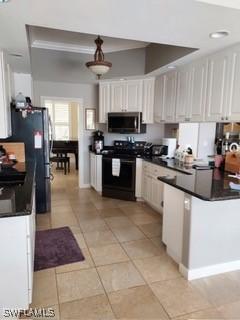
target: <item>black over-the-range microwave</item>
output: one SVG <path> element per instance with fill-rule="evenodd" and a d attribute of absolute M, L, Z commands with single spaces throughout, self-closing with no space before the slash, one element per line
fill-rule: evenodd
<path fill-rule="evenodd" d="M 115 112 L 111 113 L 108 113 L 108 132 L 113 133 L 133 134 L 146 133 L 146 124 L 142 124 L 142 113 L 140 112 Z"/>

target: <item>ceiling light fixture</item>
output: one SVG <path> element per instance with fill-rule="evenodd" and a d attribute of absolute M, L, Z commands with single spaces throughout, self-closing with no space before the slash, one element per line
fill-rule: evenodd
<path fill-rule="evenodd" d="M 172 65 L 170 65 L 166 68 L 171 69 L 176 69 L 176 66 Z"/>
<path fill-rule="evenodd" d="M 5 3 L 9 2 L 9 0 L 0 0 L 0 3 Z"/>
<path fill-rule="evenodd" d="M 219 39 L 225 37 L 229 35 L 229 32 L 227 31 L 223 31 L 223 30 L 221 31 L 213 32 L 209 34 L 209 37 L 213 39 Z"/>
<path fill-rule="evenodd" d="M 101 76 L 109 71 L 112 66 L 112 63 L 105 61 L 104 60 L 104 55 L 102 50 L 101 47 L 103 43 L 103 40 L 102 40 L 99 35 L 95 41 L 97 47 L 94 56 L 94 61 L 87 62 L 86 65 L 93 73 L 97 75 L 97 76 L 99 80 Z"/>

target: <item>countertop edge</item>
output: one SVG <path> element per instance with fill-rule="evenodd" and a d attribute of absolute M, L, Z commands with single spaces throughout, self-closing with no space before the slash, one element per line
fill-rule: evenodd
<path fill-rule="evenodd" d="M 217 197 L 219 198 L 214 197 L 210 198 L 202 196 L 189 190 L 185 189 L 185 188 L 178 185 L 174 184 L 164 176 L 159 176 L 157 179 L 162 182 L 167 184 L 188 194 L 197 198 L 204 201 L 211 202 L 225 201 L 234 200 L 239 200 L 240 202 L 240 197 L 234 197 L 228 196 L 227 198 L 225 197 Z"/>

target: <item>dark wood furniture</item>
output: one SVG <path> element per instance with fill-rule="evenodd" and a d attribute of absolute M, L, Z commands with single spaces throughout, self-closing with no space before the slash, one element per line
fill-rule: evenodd
<path fill-rule="evenodd" d="M 56 154 L 58 157 L 58 155 L 62 155 L 73 154 L 75 155 L 75 166 L 77 171 L 78 169 L 78 141 L 76 140 L 54 140 L 53 142 L 53 146 L 52 153 Z"/>
<path fill-rule="evenodd" d="M 69 174 L 70 170 L 70 158 L 67 156 L 55 156 L 50 158 L 50 162 L 54 162 L 57 163 L 57 167 L 59 167 L 59 163 L 62 167 L 63 166 L 65 176 L 67 174 L 67 170 Z"/>

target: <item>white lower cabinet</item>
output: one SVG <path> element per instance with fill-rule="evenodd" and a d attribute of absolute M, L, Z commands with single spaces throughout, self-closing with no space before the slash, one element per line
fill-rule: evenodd
<path fill-rule="evenodd" d="M 158 177 L 163 175 L 167 175 L 169 174 L 169 170 L 157 165 L 145 161 L 143 162 L 142 177 L 142 198 L 152 207 L 156 210 L 160 212 L 164 211 L 163 210 L 163 184 L 162 182 L 158 180 Z"/>
<path fill-rule="evenodd" d="M 96 191 L 101 193 L 102 191 L 102 155 L 96 155 L 95 153 L 91 152 L 90 153 L 90 184 Z"/>
<path fill-rule="evenodd" d="M 30 215 L 0 218 L 0 250 L 1 254 L 0 273 L 1 282 L 0 289 L 0 319 L 5 307 L 5 309 L 28 309 L 32 301 L 33 278 L 34 266 L 35 233 L 35 232 L 35 205 L 33 205 L 32 212 Z M 33 203 L 35 203 L 35 193 L 33 196 Z"/>
<path fill-rule="evenodd" d="M 183 175 L 183 173 L 166 168 L 143 160 L 142 169 L 142 198 L 153 208 L 159 212 L 164 214 L 164 183 L 157 179 L 160 176 L 167 176 L 172 177 L 176 176 Z"/>
<path fill-rule="evenodd" d="M 163 215 L 163 219 L 162 242 L 166 245 L 167 249 L 167 253 L 178 263 L 180 263 L 182 258 L 182 246 L 183 232 L 184 210 L 184 202 L 185 196 L 184 192 L 180 191 L 180 190 L 166 184 L 164 184 L 164 195 L 163 199 L 164 203 Z"/>

